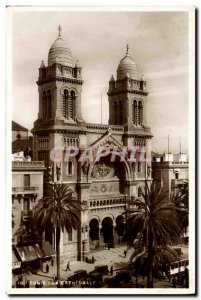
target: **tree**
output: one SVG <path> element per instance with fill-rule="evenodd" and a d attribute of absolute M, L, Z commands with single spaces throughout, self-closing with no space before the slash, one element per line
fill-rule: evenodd
<path fill-rule="evenodd" d="M 180 222 L 184 232 L 186 233 L 186 230 L 189 224 L 189 184 L 188 180 L 183 180 L 182 184 L 176 185 L 173 190 L 172 197 L 171 201 L 174 203 L 177 208 L 179 208 L 178 212 L 178 217 L 180 220 Z"/>
<path fill-rule="evenodd" d="M 79 210 L 80 212 L 80 206 L 78 202 L 74 196 L 73 191 L 68 187 L 70 186 L 55 183 L 48 187 L 46 196 L 40 200 L 33 210 L 33 223 L 39 230 L 43 232 L 48 229 L 55 233 L 56 237 L 56 251 L 57 273 L 57 279 L 60 280 L 60 233 L 65 231 L 69 232 L 73 229 L 77 229 L 80 219 Z"/>
<path fill-rule="evenodd" d="M 130 243 L 136 240 L 135 244 L 139 252 L 143 247 L 143 252 L 146 253 L 147 277 L 147 288 L 153 288 L 153 272 L 154 262 L 156 258 L 156 253 L 163 249 L 167 249 L 167 246 L 177 245 L 181 239 L 181 227 L 178 221 L 177 214 L 177 208 L 174 203 L 168 202 L 167 203 L 166 194 L 162 192 L 162 188 L 160 182 L 155 182 L 147 183 L 146 180 L 144 191 L 141 192 L 142 197 L 133 201 L 132 204 L 132 208 L 127 213 L 126 231 L 125 234 L 124 239 Z"/>

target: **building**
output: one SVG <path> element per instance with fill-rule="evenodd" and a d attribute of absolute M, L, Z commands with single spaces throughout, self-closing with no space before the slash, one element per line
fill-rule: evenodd
<path fill-rule="evenodd" d="M 16 140 L 22 139 L 20 138 L 28 139 L 28 129 L 17 123 L 13 121 L 12 122 L 12 142 Z"/>
<path fill-rule="evenodd" d="M 12 268 L 14 273 L 20 271 L 25 266 L 27 261 L 31 263 L 36 264 L 36 259 L 38 263 L 38 256 L 43 258 L 43 251 L 40 250 L 38 245 L 34 245 L 31 241 L 32 237 L 29 235 L 29 231 L 30 219 L 32 212 L 32 210 L 37 203 L 39 199 L 43 197 L 43 182 L 45 167 L 44 162 L 40 161 L 33 161 L 25 159 L 22 151 L 17 156 L 13 155 L 12 168 Z M 25 247 L 19 247 L 19 236 L 17 233 L 21 234 L 23 230 L 27 240 L 29 239 L 30 243 Z"/>
<path fill-rule="evenodd" d="M 90 251 L 105 244 L 110 244 L 111 248 L 122 238 L 124 229 L 124 220 L 122 213 L 126 211 L 129 198 L 139 196 L 145 178 L 151 181 L 151 131 L 147 124 L 146 111 L 148 93 L 145 79 L 140 73 L 137 65 L 130 55 L 128 45 L 125 56 L 121 59 L 117 69 L 117 77 L 111 76 L 108 90 L 109 112 L 109 121 L 107 125 L 87 123 L 82 117 L 81 104 L 81 97 L 83 85 L 82 68 L 78 62 L 74 64 L 70 48 L 61 37 L 61 31 L 59 26 L 59 35 L 50 48 L 47 65 L 42 61 L 39 70 L 39 76 L 37 81 L 39 96 L 39 113 L 32 130 L 33 136 L 33 154 L 34 160 L 43 160 L 49 168 L 53 168 L 53 174 L 52 181 L 70 185 L 71 189 L 75 192 L 78 201 L 85 207 L 81 213 L 81 226 L 77 232 L 65 233 L 61 235 L 61 253 L 69 259 L 84 259 Z M 82 162 L 79 158 L 88 148 L 93 154 L 98 152 L 102 146 L 108 150 L 107 155 L 102 155 L 98 162 L 94 157 L 90 159 L 86 154 L 86 158 Z M 126 149 L 138 149 L 135 161 L 130 160 L 127 154 L 122 162 L 120 155 Z M 62 161 L 52 161 L 51 156 L 52 150 L 58 147 L 62 150 Z M 69 147 L 79 147 L 78 155 L 65 158 Z M 114 149 L 118 149 L 115 160 L 111 162 L 111 154 Z M 46 232 L 46 239 L 52 242 L 52 233 Z M 141 160 L 142 153 L 146 160 Z"/>
<path fill-rule="evenodd" d="M 13 121 L 12 122 L 12 153 L 15 157 L 16 160 L 17 156 L 20 156 L 19 152 L 23 152 L 23 156 L 32 158 L 33 148 L 33 138 L 32 136 L 28 136 L 28 129 Z"/>
<path fill-rule="evenodd" d="M 167 192 L 167 199 L 170 200 L 172 193 L 176 194 L 177 193 L 179 188 L 183 185 L 184 181 L 188 180 L 189 165 L 187 157 L 188 156 L 184 153 L 175 154 L 169 153 L 164 153 L 163 155 L 159 155 L 155 157 L 153 157 L 152 168 L 152 174 L 153 180 L 157 180 L 162 182 L 163 188 L 164 191 Z"/>

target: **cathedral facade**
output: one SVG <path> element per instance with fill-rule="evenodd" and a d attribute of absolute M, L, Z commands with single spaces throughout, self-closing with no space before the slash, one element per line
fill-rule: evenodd
<path fill-rule="evenodd" d="M 125 217 L 131 200 L 141 196 L 141 191 L 145 180 L 151 180 L 151 141 L 152 135 L 150 129 L 147 125 L 146 114 L 147 98 L 146 81 L 140 73 L 137 65 L 130 55 L 128 45 L 126 53 L 118 65 L 116 77 L 111 76 L 108 89 L 109 113 L 108 125 L 87 123 L 83 118 L 81 108 L 81 96 L 84 83 L 82 77 L 82 68 L 79 63 L 73 64 L 73 58 L 70 49 L 61 36 L 61 32 L 59 27 L 59 35 L 49 50 L 47 67 L 42 60 L 39 70 L 39 76 L 37 81 L 39 96 L 39 113 L 32 130 L 33 136 L 33 159 L 39 161 L 45 161 L 46 167 L 52 169 L 52 181 L 68 185 L 74 192 L 78 201 L 82 204 L 83 209 L 80 214 L 81 224 L 77 231 L 65 232 L 61 234 L 61 253 L 69 259 L 84 259 L 93 249 L 99 249 L 106 244 L 112 247 L 121 242 L 124 231 Z M 54 148 L 63 152 L 60 160 L 52 159 L 51 154 Z M 46 232 L 45 238 L 54 244 L 52 232 Z M 67 149 L 79 149 L 75 156 Z M 45 179 L 46 185 L 50 179 L 47 175 Z M 86 149 L 90 149 L 92 155 L 88 155 Z M 134 153 L 133 158 L 131 160 L 131 152 Z M 99 153 L 98 160 L 95 154 Z"/>

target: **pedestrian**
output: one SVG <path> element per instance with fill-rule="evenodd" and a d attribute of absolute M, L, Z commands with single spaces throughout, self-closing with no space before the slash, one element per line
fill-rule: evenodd
<path fill-rule="evenodd" d="M 46 264 L 46 273 L 49 273 L 49 266 L 50 265 Z"/>
<path fill-rule="evenodd" d="M 108 250 L 110 250 L 110 243 L 108 243 Z"/>
<path fill-rule="evenodd" d="M 52 256 L 51 261 L 51 266 L 54 266 L 54 258 Z"/>
<path fill-rule="evenodd" d="M 93 255 L 91 261 L 92 261 L 92 265 L 95 261 L 95 259 Z"/>
<path fill-rule="evenodd" d="M 175 276 L 173 276 L 172 283 L 173 284 L 173 288 L 176 288 L 176 280 Z"/>
<path fill-rule="evenodd" d="M 125 258 L 127 254 L 127 250 L 125 248 L 124 252 L 124 256 Z"/>
<path fill-rule="evenodd" d="M 111 266 L 110 271 L 110 275 L 113 276 L 113 266 Z"/>
<path fill-rule="evenodd" d="M 68 262 L 66 267 L 66 271 L 71 271 L 70 266 L 70 262 Z"/>
<path fill-rule="evenodd" d="M 54 273 L 53 278 L 54 283 L 56 280 L 56 275 Z"/>

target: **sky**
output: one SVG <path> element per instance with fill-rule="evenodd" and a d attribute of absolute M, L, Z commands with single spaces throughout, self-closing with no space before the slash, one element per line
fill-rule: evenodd
<path fill-rule="evenodd" d="M 75 63 L 77 59 L 82 66 L 82 77 L 84 81 L 82 92 L 82 109 L 83 117 L 86 122 L 101 123 L 101 93 L 103 104 L 103 123 L 108 124 L 109 110 L 107 93 L 109 80 L 112 74 L 116 77 L 116 72 L 119 62 L 125 55 L 127 43 L 130 48 L 130 55 L 138 65 L 147 82 L 148 95 L 147 118 L 148 124 L 154 136 L 152 140 L 152 150 L 158 152 L 167 151 L 169 134 L 170 152 L 179 153 L 179 136 L 181 140 L 181 147 L 183 152 L 188 151 L 188 117 L 189 97 L 188 84 L 189 76 L 188 72 L 189 68 L 188 57 L 189 53 L 188 34 L 188 12 L 76 12 L 35 12 L 21 12 L 13 12 L 12 25 L 12 116 L 13 120 L 30 129 L 33 128 L 33 122 L 37 119 L 39 99 L 38 94 L 38 88 L 36 82 L 38 78 L 38 69 L 43 59 L 47 66 L 48 52 L 52 44 L 58 36 L 58 25 L 62 25 L 62 37 L 69 46 Z"/>

